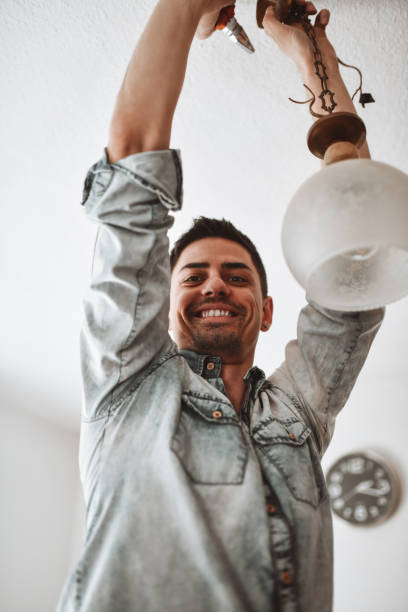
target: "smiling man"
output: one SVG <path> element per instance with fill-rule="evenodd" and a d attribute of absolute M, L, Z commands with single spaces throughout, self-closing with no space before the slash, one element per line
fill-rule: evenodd
<path fill-rule="evenodd" d="M 330 506 L 320 460 L 332 436 L 336 416 L 346 401 L 382 320 L 383 310 L 343 314 L 308 304 L 300 313 L 297 339 L 287 345 L 285 362 L 269 377 L 252 363 L 259 333 L 271 327 L 272 299 L 268 297 L 265 269 L 254 244 L 228 221 L 201 218 L 176 242 L 169 258 L 167 233 L 182 202 L 182 175 L 180 151 L 169 148 L 172 118 L 183 81 L 189 49 L 196 31 L 201 38 L 209 36 L 225 3 L 219 0 L 159 0 L 135 51 L 117 99 L 107 151 L 86 177 L 83 202 L 87 216 L 99 224 L 94 253 L 91 285 L 86 298 L 81 350 L 84 398 L 81 432 L 80 467 L 86 505 L 86 535 L 83 552 L 64 589 L 57 609 L 61 612 L 330 612 L 332 605 L 332 539 Z M 313 51 L 299 27 L 280 24 L 269 10 L 264 20 L 265 30 L 297 64 L 310 88 L 318 86 L 308 68 Z M 340 109 L 355 112 L 338 71 L 336 54 L 324 34 L 329 15 L 325 10 L 317 17 L 314 28 L 330 72 Z M 307 3 L 309 13 L 315 13 L 314 5 Z"/>
<path fill-rule="evenodd" d="M 260 330 L 265 331 L 271 326 L 273 306 L 271 297 L 267 297 L 267 283 L 265 270 L 259 254 L 250 240 L 227 221 L 202 218 L 195 222 L 194 227 L 177 242 L 171 254 L 172 279 L 170 297 L 170 326 L 179 349 L 188 349 L 203 354 L 217 355 L 222 361 L 221 375 L 226 393 L 234 407 L 239 413 L 245 390 L 244 376 L 253 363 L 256 345 Z M 212 237 L 200 238 L 208 234 Z"/>

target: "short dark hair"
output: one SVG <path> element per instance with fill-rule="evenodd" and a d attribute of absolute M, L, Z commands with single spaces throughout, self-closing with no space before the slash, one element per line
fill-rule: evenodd
<path fill-rule="evenodd" d="M 254 244 L 245 234 L 240 231 L 229 221 L 222 219 L 209 218 L 202 216 L 194 219 L 192 227 L 180 236 L 174 245 L 170 253 L 170 265 L 172 272 L 183 250 L 191 243 L 204 238 L 224 238 L 238 243 L 248 251 L 251 257 L 259 276 L 263 298 L 267 297 L 268 291 L 266 274 L 264 266 L 260 256 Z"/>

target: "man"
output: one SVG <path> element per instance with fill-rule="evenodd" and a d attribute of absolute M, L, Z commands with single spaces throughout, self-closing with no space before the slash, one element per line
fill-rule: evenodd
<path fill-rule="evenodd" d="M 259 331 L 266 331 L 272 323 L 272 299 L 267 295 L 266 274 L 252 242 L 227 222 L 202 218 L 177 242 L 171 256 L 170 317 L 169 312 L 169 270 L 167 231 L 173 221 L 168 212 L 181 208 L 182 180 L 180 152 L 169 148 L 172 118 L 184 77 L 189 48 L 196 31 L 202 39 L 210 35 L 225 0 L 159 0 L 135 51 L 118 97 L 105 157 L 90 170 L 85 184 L 84 202 L 87 215 L 100 223 L 95 249 L 92 284 L 85 302 L 85 321 L 81 342 L 84 394 L 80 463 L 86 502 L 86 539 L 82 555 L 61 597 L 58 611 L 115 612 L 325 612 L 332 609 L 332 541 L 330 507 L 320 461 L 332 435 L 335 417 L 346 401 L 382 319 L 383 310 L 343 314 L 308 305 L 299 317 L 298 338 L 287 346 L 285 363 L 270 378 L 252 364 Z M 308 65 L 312 52 L 307 38 L 297 26 L 282 26 L 268 10 L 264 22 L 265 30 L 295 61 L 309 87 L 319 87 Z M 335 53 L 324 34 L 329 12 L 323 11 L 317 18 L 315 29 L 341 110 L 354 110 L 339 74 Z M 177 344 L 168 335 L 168 321 Z"/>

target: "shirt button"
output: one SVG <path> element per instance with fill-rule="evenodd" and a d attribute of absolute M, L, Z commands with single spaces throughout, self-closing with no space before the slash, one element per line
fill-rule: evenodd
<path fill-rule="evenodd" d="M 222 417 L 223 415 L 222 411 L 218 410 L 214 410 L 212 413 L 213 418 L 218 419 Z"/>
<path fill-rule="evenodd" d="M 290 432 L 289 437 L 291 440 L 295 440 L 297 439 L 295 435 L 292 433 L 291 434 Z"/>
<path fill-rule="evenodd" d="M 292 578 L 290 573 L 288 572 L 283 572 L 281 575 L 281 579 L 284 584 L 289 584 L 292 582 Z"/>
<path fill-rule="evenodd" d="M 206 366 L 207 370 L 213 370 L 215 368 L 215 364 L 212 362 L 208 362 Z"/>
<path fill-rule="evenodd" d="M 266 507 L 268 514 L 274 514 L 276 512 L 276 508 L 275 506 L 271 504 L 267 504 Z"/>

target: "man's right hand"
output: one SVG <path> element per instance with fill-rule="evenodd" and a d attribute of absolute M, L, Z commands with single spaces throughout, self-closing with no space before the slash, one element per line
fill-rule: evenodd
<path fill-rule="evenodd" d="M 194 3 L 197 2 L 202 4 L 202 15 L 196 31 L 196 37 L 201 40 L 208 38 L 214 31 L 215 26 L 217 22 L 222 9 L 228 6 L 235 5 L 235 0 L 229 0 L 229 2 L 225 0 L 189 0 Z"/>
<path fill-rule="evenodd" d="M 302 74 L 310 70 L 310 66 L 314 71 L 314 64 L 313 45 L 304 31 L 300 21 L 292 21 L 285 23 L 281 23 L 276 17 L 272 7 L 269 7 L 264 16 L 263 25 L 265 33 L 274 40 L 283 53 L 284 53 L 293 60 Z M 338 68 L 338 64 L 335 50 L 327 38 L 325 29 L 329 22 L 330 14 L 328 10 L 324 9 L 317 16 L 314 23 L 314 30 L 323 58 L 325 65 L 331 70 Z M 305 8 L 308 17 L 317 13 L 315 5 L 311 2 L 307 2 L 304 0 L 296 0 L 296 4 Z"/>

